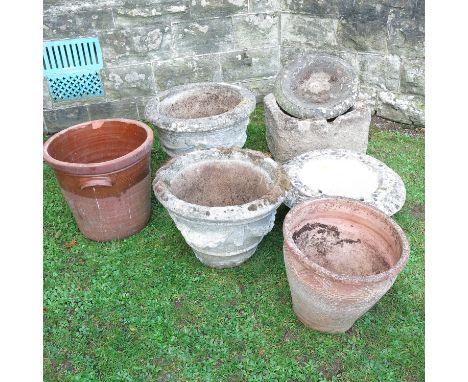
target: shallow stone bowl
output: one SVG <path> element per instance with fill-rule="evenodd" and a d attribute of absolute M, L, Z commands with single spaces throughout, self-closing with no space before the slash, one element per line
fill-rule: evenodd
<path fill-rule="evenodd" d="M 342 149 L 333 149 L 311 151 L 300 155 L 289 161 L 283 166 L 291 182 L 291 186 L 284 203 L 290 207 L 309 199 L 314 199 L 333 196 L 352 198 L 366 203 L 380 210 L 390 216 L 399 211 L 405 203 L 406 195 L 405 186 L 400 176 L 382 162 L 368 155 Z"/>
<path fill-rule="evenodd" d="M 254 94 L 247 89 L 240 86 L 223 83 L 195 83 L 174 87 L 159 94 L 150 100 L 145 109 L 145 117 L 156 126 L 162 149 L 171 156 L 175 156 L 195 150 L 216 147 L 242 147 L 246 140 L 246 130 L 250 115 L 255 108 L 256 102 Z"/>
<path fill-rule="evenodd" d="M 156 197 L 167 210 L 188 244 L 193 250 L 198 259 L 210 267 L 221 268 L 237 266 L 252 256 L 261 240 L 273 227 L 277 207 L 283 202 L 289 183 L 286 174 L 280 165 L 262 153 L 256 151 L 233 148 L 194 151 L 174 158 L 157 171 L 153 186 Z"/>
<path fill-rule="evenodd" d="M 274 89 L 275 98 L 282 109 L 292 116 L 303 119 L 307 118 L 312 119 L 329 119 L 334 118 L 342 114 L 352 107 L 359 93 L 359 82 L 357 74 L 351 65 L 338 57 L 325 54 L 314 54 L 303 56 L 282 68 L 277 76 Z"/>

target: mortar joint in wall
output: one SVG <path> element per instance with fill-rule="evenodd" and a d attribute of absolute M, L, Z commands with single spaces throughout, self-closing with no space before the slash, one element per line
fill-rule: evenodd
<path fill-rule="evenodd" d="M 154 63 L 152 62 L 150 66 L 151 68 L 152 79 L 154 86 L 154 94 L 155 94 L 160 90 L 158 89 L 157 88 L 157 83 L 155 77 Z"/>
<path fill-rule="evenodd" d="M 353 52 L 357 54 L 358 56 L 362 56 L 385 57 L 388 55 L 386 54 L 381 52 L 377 52 L 359 51 L 342 51 L 345 52 L 349 52 L 349 53 Z"/>
<path fill-rule="evenodd" d="M 130 67 L 135 67 L 145 65 L 151 65 L 152 63 L 153 62 L 158 60 L 153 60 L 155 61 L 143 61 L 135 63 L 124 64 L 110 65 L 109 64 L 103 69 L 108 70 Z"/>
<path fill-rule="evenodd" d="M 278 19 L 278 42 L 281 46 L 282 40 L 282 32 L 281 34 L 282 26 L 282 13 L 280 13 Z"/>
<path fill-rule="evenodd" d="M 140 109 L 138 100 L 143 98 L 141 97 L 136 97 L 134 98 L 137 114 L 139 120 L 143 120 L 144 114 L 142 109 L 142 113 L 141 114 L 139 109 Z"/>
<path fill-rule="evenodd" d="M 89 122 L 91 119 L 91 115 L 89 109 L 89 104 L 85 106 L 86 108 L 88 119 Z"/>
<path fill-rule="evenodd" d="M 234 18 L 244 17 L 247 16 L 266 15 L 278 15 L 278 13 L 277 12 L 267 11 L 263 11 L 261 12 L 250 12 L 234 14 L 229 16 L 229 17 Z"/>
<path fill-rule="evenodd" d="M 206 56 L 210 56 L 219 55 L 219 57 L 224 54 L 234 53 L 245 50 L 250 51 L 263 51 L 271 49 L 278 49 L 278 50 L 282 47 L 278 44 L 279 45 L 268 45 L 261 48 L 237 48 L 232 50 L 228 50 L 219 52 L 215 52 L 198 54 L 194 54 L 181 56 L 177 56 L 169 58 L 162 60 L 154 60 L 149 62 L 145 62 L 145 64 L 151 64 L 152 66 L 158 63 L 166 63 L 170 62 L 174 60 L 181 60 L 193 58 L 200 58 Z M 138 64 L 130 64 L 128 65 L 120 65 L 112 68 L 117 68 L 131 66 L 140 65 Z"/>
<path fill-rule="evenodd" d="M 114 9 L 112 8 L 110 8 L 112 19 L 113 27 L 116 28 L 116 24 L 114 14 Z"/>
<path fill-rule="evenodd" d="M 221 53 L 219 53 L 217 54 L 218 64 L 218 68 L 220 77 L 222 81 L 224 81 L 223 70 L 222 72 L 221 57 Z"/>

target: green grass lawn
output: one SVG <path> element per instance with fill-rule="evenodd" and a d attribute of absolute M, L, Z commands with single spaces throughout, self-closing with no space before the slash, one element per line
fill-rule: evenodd
<path fill-rule="evenodd" d="M 279 207 L 273 231 L 264 238 L 253 257 L 237 268 L 221 270 L 210 269 L 197 260 L 163 207 L 152 197 L 152 215 L 149 224 L 139 233 L 125 240 L 103 243 L 90 241 L 81 235 L 63 198 L 52 171 L 44 164 L 44 371 L 45 381 L 354 381 L 424 381 L 424 139 L 394 131 L 385 131 L 371 128 L 368 153 L 383 161 L 401 175 L 407 187 L 406 205 L 394 217 L 407 234 L 411 247 L 411 254 L 407 265 L 389 292 L 345 334 L 332 335 L 320 333 L 302 326 L 293 313 L 282 253 L 282 222 L 288 210 L 285 206 Z M 262 107 L 257 107 L 249 126 L 246 148 L 267 151 Z M 152 153 L 152 174 L 168 159 L 156 138 Z"/>

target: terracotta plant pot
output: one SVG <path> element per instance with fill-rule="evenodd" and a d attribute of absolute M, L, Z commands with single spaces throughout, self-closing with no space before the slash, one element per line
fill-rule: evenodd
<path fill-rule="evenodd" d="M 158 170 L 153 185 L 156 197 L 168 211 L 176 225 L 200 261 L 211 267 L 221 268 L 237 266 L 252 256 L 261 240 L 273 228 L 276 210 L 283 200 L 289 183 L 282 168 L 270 158 L 257 151 L 231 148 L 227 149 L 213 149 L 196 151 L 174 158 Z"/>
<path fill-rule="evenodd" d="M 43 158 L 53 169 L 64 196 L 82 233 L 91 240 L 104 241 L 125 238 L 141 230 L 148 222 L 150 215 L 151 178 L 150 171 L 150 154 L 153 142 L 153 131 L 145 124 L 134 120 L 118 119 L 103 119 L 84 123 L 70 127 L 51 137 L 44 145 Z"/>
<path fill-rule="evenodd" d="M 294 311 L 300 320 L 307 326 L 317 330 L 332 333 L 346 331 L 388 291 L 407 262 L 409 255 L 409 244 L 402 230 L 393 220 L 377 209 L 356 200 L 343 198 L 322 198 L 324 199 L 309 200 L 295 206 L 286 216 L 283 227 L 284 241 L 283 251 L 286 271 L 290 287 Z"/>
<path fill-rule="evenodd" d="M 242 147 L 247 139 L 246 131 L 250 115 L 255 108 L 256 102 L 254 94 L 249 90 L 240 86 L 224 83 L 193 83 L 174 87 L 160 93 L 147 104 L 145 111 L 145 115 L 148 120 L 155 124 L 161 146 L 166 153 L 171 156 L 177 156 L 191 151 L 216 147 Z"/>

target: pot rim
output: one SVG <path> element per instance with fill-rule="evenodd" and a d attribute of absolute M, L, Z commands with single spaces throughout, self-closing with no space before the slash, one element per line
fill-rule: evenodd
<path fill-rule="evenodd" d="M 350 158 L 357 161 L 370 168 L 377 173 L 379 184 L 376 190 L 362 201 L 377 208 L 389 216 L 391 216 L 398 212 L 404 206 L 406 199 L 406 189 L 403 181 L 397 173 L 383 162 L 367 154 L 345 149 L 323 149 L 319 150 L 313 150 L 300 154 L 283 164 L 283 166 L 291 182 L 291 190 L 293 190 L 303 197 L 308 198 L 323 198 L 334 197 L 334 195 L 328 195 L 315 192 L 302 182 L 297 172 L 306 161 L 312 160 Z M 337 197 L 346 197 L 337 195 Z"/>
<path fill-rule="evenodd" d="M 304 119 L 327 119 L 341 115 L 345 111 L 352 107 L 357 98 L 359 90 L 359 80 L 356 70 L 346 61 L 335 55 L 324 53 L 313 53 L 304 55 L 285 66 L 280 70 L 275 82 L 273 93 L 275 98 L 286 105 L 281 105 L 284 110 L 289 109 L 293 106 L 306 104 L 308 108 L 319 110 L 319 114 L 314 115 L 309 111 L 303 111 L 301 116 L 297 116 L 297 118 Z M 323 104 L 309 101 L 299 96 L 291 90 L 291 73 L 294 72 L 305 63 L 305 66 L 311 66 L 315 61 L 321 59 L 325 59 L 329 61 L 329 65 L 342 68 L 351 79 L 349 83 L 349 89 L 346 97 L 342 97 L 336 101 Z M 339 112 L 331 110 L 341 104 Z"/>
<path fill-rule="evenodd" d="M 109 118 L 89 121 L 74 125 L 63 130 L 55 134 L 46 141 L 43 146 L 43 159 L 55 170 L 71 174 L 78 175 L 111 173 L 126 168 L 144 158 L 151 150 L 153 143 L 153 131 L 148 125 L 140 121 L 122 118 Z M 91 125 L 95 128 L 100 128 L 104 122 L 119 122 L 136 125 L 140 128 L 144 129 L 146 133 L 146 137 L 143 143 L 133 150 L 122 156 L 104 162 L 76 163 L 61 161 L 51 156 L 48 150 L 50 145 L 56 140 L 73 130 L 77 130 Z"/>
<path fill-rule="evenodd" d="M 379 282 L 390 278 L 399 274 L 406 264 L 409 258 L 410 250 L 408 239 L 400 226 L 391 218 L 378 209 L 366 203 L 349 198 L 341 197 L 327 197 L 323 198 L 307 200 L 294 206 L 287 214 L 284 220 L 283 229 L 284 243 L 300 263 L 308 269 L 325 277 L 333 280 L 350 284 L 362 284 Z M 323 267 L 311 260 L 305 261 L 303 253 L 295 243 L 290 232 L 290 227 L 295 214 L 300 209 L 307 208 L 312 205 L 325 203 L 338 200 L 344 202 L 350 203 L 358 208 L 370 211 L 378 218 L 387 221 L 396 232 L 401 241 L 402 246 L 401 255 L 397 262 L 391 267 L 385 271 L 377 274 L 367 275 L 352 275 L 340 274 Z"/>
<path fill-rule="evenodd" d="M 189 220 L 212 222 L 228 222 L 233 225 L 242 224 L 246 221 L 257 220 L 276 210 L 283 201 L 289 186 L 289 180 L 281 165 L 266 155 L 258 151 L 236 148 L 213 148 L 202 150 L 196 150 L 186 154 L 172 158 L 159 168 L 153 182 L 153 190 L 160 203 L 171 212 Z M 204 162 L 210 159 L 216 160 L 262 160 L 266 167 L 270 168 L 273 174 L 269 176 L 272 185 L 267 193 L 258 198 L 247 203 L 231 206 L 215 206 L 211 207 L 190 203 L 178 198 L 172 193 L 168 184 L 167 173 L 176 163 L 185 160 L 190 157 L 198 158 L 192 163 Z M 248 208 L 255 205 L 255 209 Z M 261 163 L 256 165 L 261 167 Z"/>
<path fill-rule="evenodd" d="M 322 125 L 335 128 L 340 128 L 344 120 L 345 121 L 352 120 L 360 117 L 364 113 L 370 113 L 370 108 L 363 100 L 358 98 L 354 104 L 347 110 L 344 113 L 334 117 L 332 121 L 324 117 L 314 118 L 300 118 L 294 117 L 281 108 L 277 101 L 275 96 L 272 92 L 264 96 L 264 103 L 275 112 L 278 112 L 282 118 L 295 123 L 300 122 L 307 122 L 313 125 L 321 126 Z"/>
<path fill-rule="evenodd" d="M 198 82 L 173 87 L 160 93 L 150 99 L 145 108 L 145 117 L 154 124 L 157 128 L 171 132 L 190 133 L 204 132 L 225 129 L 236 122 L 240 119 L 248 118 L 255 108 L 256 104 L 256 99 L 254 94 L 249 90 L 244 87 L 223 82 Z M 179 118 L 173 117 L 161 112 L 159 106 L 168 99 L 180 93 L 194 89 L 203 89 L 206 88 L 212 88 L 216 89 L 229 88 L 235 90 L 240 96 L 241 100 L 234 108 L 223 113 L 211 116 L 198 118 Z M 223 123 L 219 123 L 222 118 Z M 225 121 L 229 118 L 230 122 Z"/>

